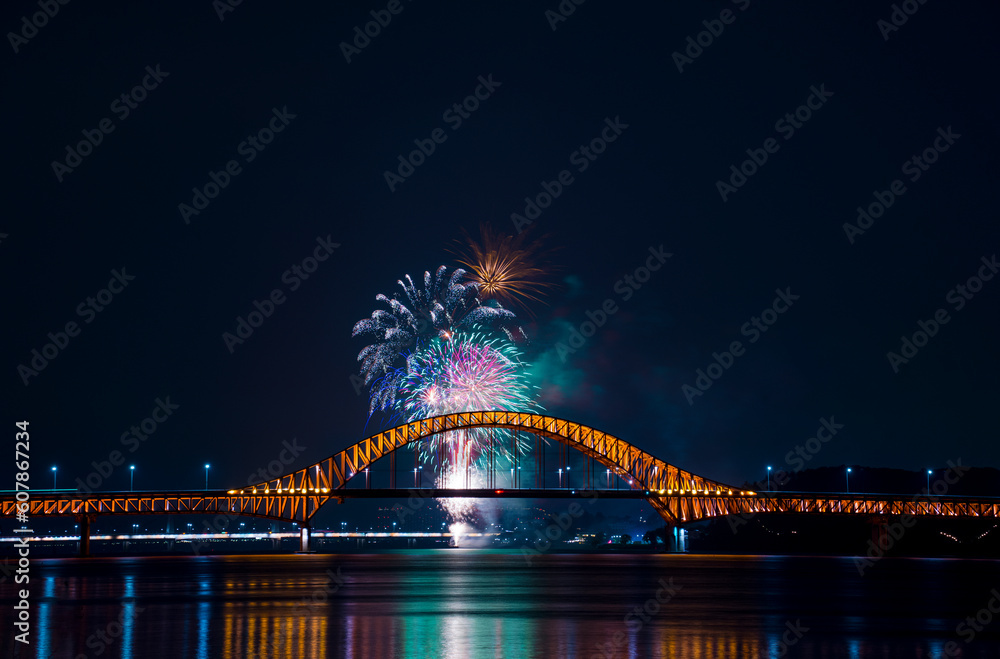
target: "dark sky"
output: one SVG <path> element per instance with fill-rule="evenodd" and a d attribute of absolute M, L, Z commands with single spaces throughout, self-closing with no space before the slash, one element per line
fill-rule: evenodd
<path fill-rule="evenodd" d="M 545 13 L 559 3 L 400 3 L 401 11 L 347 63 L 341 45 L 387 3 L 242 3 L 220 18 L 212 1 L 185 3 L 66 4 L 36 32 L 21 22 L 40 10 L 34 2 L 5 3 L 2 30 L 33 35 L 2 55 L 5 185 L 0 258 L 5 283 L 6 421 L 30 420 L 32 473 L 47 485 L 52 464 L 67 487 L 116 449 L 137 466 L 136 488 L 201 488 L 207 461 L 216 485 L 241 485 L 295 437 L 304 449 L 294 466 L 321 459 L 381 428 L 350 382 L 363 341 L 349 336 L 402 275 L 455 264 L 447 246 L 483 222 L 512 233 L 512 216 L 565 169 L 575 178 L 531 226 L 549 249 L 560 287 L 523 317 L 546 411 L 620 436 L 683 468 L 730 483 L 763 478 L 765 464 L 787 469 L 785 455 L 814 435 L 823 418 L 845 425 L 808 466 L 851 464 L 919 469 L 961 459 L 965 465 L 997 466 L 998 281 L 975 282 L 960 309 L 956 291 L 1000 250 L 996 218 L 997 8 L 983 3 L 904 2 L 914 13 L 885 39 L 878 23 L 894 13 L 890 2 L 763 3 L 758 2 L 583 3 L 553 29 Z M 286 301 L 231 354 L 222 337 L 277 287 Z M 561 361 L 556 347 L 610 297 L 618 310 L 581 348 Z M 383 175 L 438 128 L 447 138 L 393 191 Z M 745 352 L 690 404 L 682 390 L 736 340 Z M 179 208 L 235 159 L 240 172 L 187 224 Z M 673 255 L 627 301 L 615 285 L 659 247 Z M 131 453 L 119 438 L 168 398 L 178 408 Z M 940 308 L 949 318 L 907 364 L 887 359 Z M 18 370 L 71 322 L 81 330 L 35 376 Z M 297 289 L 283 273 L 313 254 L 318 238 L 340 244 Z M 573 153 L 601 135 L 607 121 L 628 126 L 582 171 Z M 476 91 L 480 76 L 498 85 L 460 125 L 443 113 Z M 798 297 L 753 344 L 752 319 L 771 307 L 779 289 Z M 135 278 L 98 313 L 77 309 L 107 285 L 115 271 Z M 862 234 L 844 231 L 877 197 L 893 202 Z M 767 161 L 724 197 L 719 188 L 749 157 Z M 79 163 L 67 153 L 105 120 L 108 131 Z M 243 142 L 270 124 L 283 129 L 261 151 Z M 115 470 L 101 488 L 128 488 L 128 467 Z M 687 42 L 723 28 L 701 51 Z M 139 84 L 134 109 L 119 101 Z"/>

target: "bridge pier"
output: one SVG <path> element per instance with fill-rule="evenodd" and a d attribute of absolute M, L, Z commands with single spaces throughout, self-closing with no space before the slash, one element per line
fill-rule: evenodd
<path fill-rule="evenodd" d="M 77 519 L 80 536 L 78 556 L 83 558 L 91 556 L 90 547 L 90 530 L 91 522 L 95 520 L 97 516 L 89 515 L 78 515 Z"/>
<path fill-rule="evenodd" d="M 893 543 L 889 539 L 889 535 L 888 528 L 890 520 L 889 516 L 873 516 L 869 518 L 872 534 L 871 539 L 875 546 L 881 548 L 887 548 Z"/>
<path fill-rule="evenodd" d="M 300 539 L 299 537 L 300 544 L 299 553 L 314 553 L 310 548 L 310 539 L 311 527 L 306 523 L 300 523 Z"/>
<path fill-rule="evenodd" d="M 673 553 L 682 553 L 687 551 L 687 533 L 685 529 L 677 524 L 673 524 L 668 522 L 665 526 L 666 530 L 665 547 L 665 551 Z"/>

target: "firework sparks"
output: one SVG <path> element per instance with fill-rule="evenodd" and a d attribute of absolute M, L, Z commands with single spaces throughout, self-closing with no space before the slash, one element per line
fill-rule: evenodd
<path fill-rule="evenodd" d="M 502 307 L 483 304 L 477 299 L 479 285 L 465 280 L 467 271 L 456 269 L 449 278 L 446 266 L 440 266 L 434 276 L 425 271 L 423 290 L 418 289 L 409 275 L 397 282 L 405 295 L 392 298 L 379 294 L 375 299 L 387 305 L 388 309 L 376 309 L 368 319 L 363 319 L 354 326 L 352 336 L 370 336 L 375 340 L 358 354 L 365 385 L 371 384 L 370 411 L 392 409 L 400 384 L 408 371 L 412 357 L 432 341 L 441 337 L 448 338 L 457 331 L 485 327 L 498 327 L 512 339 L 515 332 L 523 334 L 519 328 L 512 329 L 516 318 L 512 312 Z"/>
<path fill-rule="evenodd" d="M 470 281 L 476 284 L 482 295 L 509 304 L 519 304 L 523 307 L 527 301 L 541 301 L 541 296 L 552 284 L 545 282 L 546 270 L 537 264 L 542 245 L 538 241 L 527 243 L 524 232 L 516 236 L 496 234 L 489 225 L 483 224 L 481 228 L 481 240 L 477 242 L 468 237 L 457 261 L 470 271 Z"/>
<path fill-rule="evenodd" d="M 458 334 L 447 339 L 440 338 L 411 358 L 408 372 L 400 383 L 400 405 L 410 420 L 459 412 L 490 410 L 531 410 L 537 407 L 533 399 L 533 388 L 524 381 L 525 366 L 516 347 L 508 341 L 475 335 Z M 472 429 L 444 433 L 421 445 L 424 461 L 437 463 L 449 481 L 460 481 L 491 449 L 493 458 L 508 462 L 512 459 L 511 450 L 522 452 L 527 444 L 506 441 L 507 431 L 499 431 L 492 437 L 487 429 Z"/>

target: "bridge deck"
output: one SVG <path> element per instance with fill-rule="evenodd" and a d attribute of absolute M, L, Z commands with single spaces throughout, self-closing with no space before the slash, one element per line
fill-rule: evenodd
<path fill-rule="evenodd" d="M 666 518 L 679 522 L 689 522 L 720 515 L 770 513 L 823 514 L 910 515 L 953 517 L 1000 517 L 1000 497 L 933 496 L 905 494 L 784 492 L 761 493 L 736 491 L 732 493 L 661 491 L 638 489 L 548 489 L 520 488 L 469 489 L 415 488 L 344 488 L 332 491 L 278 492 L 256 492 L 247 490 L 211 491 L 101 492 L 92 493 L 35 491 L 30 493 L 28 517 L 47 516 L 177 514 L 220 514 L 252 516 L 288 521 L 306 522 L 324 504 L 332 500 L 361 499 L 491 498 L 647 500 Z M 17 502 L 13 494 L 2 494 L 0 498 L 0 515 L 15 518 Z"/>

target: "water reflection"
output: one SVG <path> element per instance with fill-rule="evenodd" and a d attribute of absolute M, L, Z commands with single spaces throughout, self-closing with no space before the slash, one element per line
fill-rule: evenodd
<path fill-rule="evenodd" d="M 998 562 L 882 562 L 878 571 L 861 578 L 848 559 L 598 555 L 548 556 L 529 567 L 518 553 L 448 550 L 374 555 L 43 560 L 32 564 L 35 657 L 141 658 L 156 657 L 325 659 L 336 657 L 532 658 L 649 657 L 672 658 L 938 656 L 955 637 L 954 628 L 986 583 L 1000 583 Z M 997 633 L 984 632 L 971 644 L 960 643 L 960 657 L 1000 656 Z M 662 606 L 655 597 L 661 579 L 671 579 L 680 588 Z M 15 593 L 10 583 L 0 584 L 1 617 L 9 616 Z M 13 640 L 5 634 L 1 656 L 10 656 Z M 343 584 L 330 577 L 339 567 Z"/>

